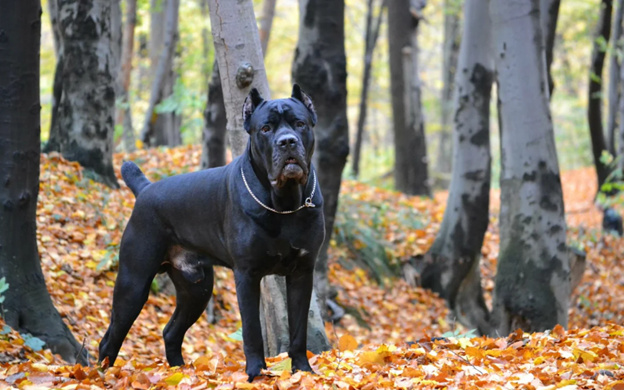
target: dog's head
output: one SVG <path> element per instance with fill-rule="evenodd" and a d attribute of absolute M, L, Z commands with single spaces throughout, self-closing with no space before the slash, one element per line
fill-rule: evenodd
<path fill-rule="evenodd" d="M 307 184 L 312 155 L 314 150 L 314 139 L 313 128 L 318 120 L 311 100 L 296 83 L 293 87 L 291 98 L 271 100 L 265 101 L 256 89 L 252 89 L 245 101 L 243 107 L 244 128 L 250 134 L 250 146 L 253 160 L 265 168 L 272 186 L 279 189 L 290 183 Z"/>

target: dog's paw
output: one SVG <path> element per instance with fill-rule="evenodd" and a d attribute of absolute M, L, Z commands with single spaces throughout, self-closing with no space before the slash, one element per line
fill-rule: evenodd
<path fill-rule="evenodd" d="M 248 381 L 249 383 L 253 382 L 254 378 L 260 376 L 261 374 L 261 370 L 266 368 L 266 364 L 263 359 L 262 361 L 252 362 L 248 362 L 246 369 L 246 373 L 248 376 Z"/>
<path fill-rule="evenodd" d="M 301 371 L 310 372 L 314 373 L 313 369 L 311 367 L 307 358 L 308 357 L 305 357 L 301 358 L 292 358 L 292 372 Z"/>

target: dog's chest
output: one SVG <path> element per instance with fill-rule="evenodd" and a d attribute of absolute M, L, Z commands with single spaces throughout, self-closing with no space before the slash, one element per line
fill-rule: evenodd
<path fill-rule="evenodd" d="M 297 268 L 308 261 L 310 252 L 302 243 L 298 243 L 287 240 L 274 239 L 266 242 L 266 247 L 264 248 L 265 257 L 263 262 L 267 272 L 271 274 L 285 275 L 293 273 Z"/>

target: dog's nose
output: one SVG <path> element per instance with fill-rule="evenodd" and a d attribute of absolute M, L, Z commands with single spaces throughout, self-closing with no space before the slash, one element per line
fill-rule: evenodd
<path fill-rule="evenodd" d="M 295 148 L 295 147 L 297 143 L 297 139 L 294 135 L 290 134 L 284 134 L 279 137 L 276 141 L 277 146 L 281 148 L 282 149 Z"/>

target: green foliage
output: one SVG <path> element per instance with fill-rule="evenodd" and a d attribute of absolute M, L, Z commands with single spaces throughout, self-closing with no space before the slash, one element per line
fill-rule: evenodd
<path fill-rule="evenodd" d="M 34 351 L 37 352 L 41 351 L 45 345 L 45 342 L 37 337 L 31 335 L 27 333 L 21 335 L 24 340 L 24 345 L 28 347 Z"/>
<path fill-rule="evenodd" d="M 476 329 L 472 329 L 462 334 L 459 329 L 457 329 L 443 333 L 441 337 L 448 338 L 454 338 L 458 339 L 465 338 L 472 338 L 477 337 L 479 336 Z"/>
<path fill-rule="evenodd" d="M 0 304 L 2 304 L 4 302 L 5 298 L 3 295 L 3 293 L 7 291 L 9 287 L 9 285 L 6 281 L 6 279 L 7 278 L 4 277 L 0 278 Z"/>
<path fill-rule="evenodd" d="M 603 207 L 610 207 L 616 204 L 624 204 L 624 198 L 621 193 L 624 191 L 624 178 L 622 170 L 620 167 L 620 163 L 623 157 L 622 155 L 615 158 L 604 149 L 599 160 L 603 164 L 610 168 L 611 172 L 602 185 L 597 196 L 597 202 Z"/>
<path fill-rule="evenodd" d="M 243 327 L 239 327 L 237 330 L 229 335 L 227 336 L 231 339 L 237 341 L 243 341 L 242 328 Z"/>
<path fill-rule="evenodd" d="M 389 216 L 388 205 L 382 201 L 366 201 L 358 199 L 356 195 L 343 193 L 340 198 L 340 209 L 336 216 L 334 231 L 334 239 L 337 245 L 347 247 L 352 254 L 355 262 L 360 266 L 368 270 L 378 283 L 384 285 L 387 279 L 400 275 L 400 269 L 398 261 L 391 254 L 392 245 L 383 238 L 385 224 L 396 223 L 400 226 L 413 226 L 420 227 L 420 218 L 409 209 L 402 210 L 394 215 L 395 221 L 388 222 Z"/>

